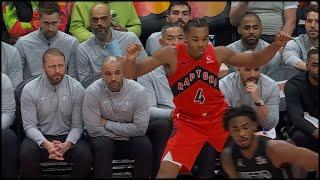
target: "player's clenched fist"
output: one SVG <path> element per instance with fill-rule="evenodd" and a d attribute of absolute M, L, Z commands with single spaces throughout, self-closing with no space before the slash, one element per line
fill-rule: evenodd
<path fill-rule="evenodd" d="M 136 59 L 139 54 L 141 49 L 141 45 L 133 43 L 129 44 L 128 44 L 126 49 L 127 57 L 126 56 L 127 61 L 131 61 L 132 62 Z"/>
<path fill-rule="evenodd" d="M 280 32 L 279 31 L 275 37 L 275 38 L 274 42 L 276 46 L 280 47 L 285 45 L 291 38 L 291 36 L 287 33 L 285 31 L 281 31 Z"/>

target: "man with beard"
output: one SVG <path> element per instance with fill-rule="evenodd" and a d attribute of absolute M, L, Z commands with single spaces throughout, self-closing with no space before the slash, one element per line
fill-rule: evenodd
<path fill-rule="evenodd" d="M 78 81 L 65 74 L 66 70 L 65 65 L 65 57 L 62 51 L 56 48 L 50 48 L 44 52 L 42 59 L 43 63 L 42 68 L 45 73 L 27 83 L 22 91 L 21 98 L 21 113 L 24 131 L 26 136 L 21 146 L 20 156 L 21 174 L 22 177 L 40 177 L 40 162 L 45 162 L 49 160 L 66 161 L 73 163 L 72 172 L 72 177 L 83 178 L 88 177 L 90 171 L 92 158 L 90 148 L 86 141 L 81 138 L 83 131 L 83 123 L 81 115 L 82 106 L 84 93 L 84 89 Z"/>
<path fill-rule="evenodd" d="M 218 80 L 219 67 L 223 63 L 229 64 L 235 66 L 246 66 L 252 68 L 258 67 L 268 62 L 278 50 L 282 46 L 290 39 L 289 35 L 284 32 L 278 33 L 274 42 L 268 46 L 256 52 L 252 52 L 238 53 L 228 48 L 222 46 L 214 47 L 208 43 L 209 39 L 209 30 L 208 23 L 203 19 L 196 18 L 189 21 L 185 26 L 185 32 L 186 43 L 178 44 L 175 46 L 165 46 L 157 51 L 151 56 L 145 58 L 141 61 L 135 62 L 141 46 L 137 44 L 129 44 L 126 50 L 127 54 L 125 64 L 125 74 L 127 78 L 135 78 L 145 74 L 162 65 L 163 65 L 170 86 L 174 96 L 174 100 L 175 108 L 173 114 L 173 130 L 166 147 L 157 178 L 175 178 L 182 167 L 190 171 L 196 158 L 205 142 L 209 142 L 220 153 L 229 134 L 222 127 L 222 116 L 227 108 L 227 104 L 222 93 L 219 89 Z"/>
<path fill-rule="evenodd" d="M 187 22 L 191 19 L 191 8 L 187 1 L 172 1 L 167 11 L 168 11 L 168 15 L 166 15 L 166 22 L 169 23 L 176 23 L 180 25 L 182 27 L 184 27 Z M 160 45 L 159 40 L 161 37 L 161 32 L 153 32 L 148 38 L 146 42 L 146 51 L 148 55 L 152 55 L 154 52 L 160 48 L 161 48 L 161 43 Z"/>
<path fill-rule="evenodd" d="M 122 53 L 126 51 L 124 50 L 129 43 L 136 43 L 141 44 L 141 43 L 137 36 L 132 32 L 128 32 L 116 31 L 111 27 L 112 19 L 109 8 L 108 4 L 104 3 L 97 3 L 91 7 L 90 14 L 90 28 L 94 35 L 85 41 L 80 44 L 77 53 L 77 59 L 78 57 L 77 66 L 79 76 L 79 80 L 82 81 L 86 77 L 101 71 L 101 63 L 103 59 L 110 55 L 118 56 L 121 57 L 125 55 Z M 147 56 L 144 50 L 142 50 L 139 55 L 140 58 Z"/>
<path fill-rule="evenodd" d="M 119 57 L 109 56 L 102 61 L 101 74 L 102 78 L 92 83 L 85 91 L 83 106 L 83 117 L 91 142 L 94 158 L 94 178 L 102 179 L 107 178 L 112 178 L 112 159 L 121 159 L 126 158 L 134 160 L 133 178 L 150 178 L 152 173 L 153 160 L 152 155 L 152 145 L 146 133 L 148 127 L 150 114 L 148 109 L 148 105 L 145 88 L 137 82 L 133 80 L 128 80 L 123 77 L 123 64 Z"/>
<path fill-rule="evenodd" d="M 299 70 L 306 71 L 307 69 L 306 63 L 308 50 L 312 47 L 319 47 L 319 33 L 318 35 L 319 27 L 319 17 L 318 6 L 316 5 L 312 4 L 306 9 L 305 14 L 305 29 L 307 33 L 308 34 L 301 34 L 297 37 L 287 43 L 284 49 L 283 56 L 284 64 L 292 66 Z"/>
<path fill-rule="evenodd" d="M 239 26 L 237 28 L 238 32 L 241 36 L 241 39 L 228 45 L 227 47 L 234 50 L 238 52 L 242 52 L 250 50 L 256 51 L 261 49 L 269 45 L 269 43 L 261 39 L 260 38 L 260 37 L 262 33 L 262 26 L 260 18 L 256 14 L 252 13 L 247 13 L 241 18 Z M 279 52 L 276 53 L 276 54 L 270 62 L 260 67 L 260 72 L 264 74 L 266 74 L 272 70 L 272 69 L 277 67 L 280 66 L 281 56 Z M 229 66 L 229 72 L 233 72 L 237 69 L 235 67 Z"/>
<path fill-rule="evenodd" d="M 285 32 L 291 36 L 296 26 L 296 13 L 297 9 L 298 1 L 267 1 L 263 2 L 255 1 L 232 1 L 229 13 L 229 17 L 230 23 L 234 26 L 239 25 L 240 20 L 243 15 L 247 12 L 252 12 L 257 14 L 260 18 L 262 20 L 263 30 L 261 38 L 269 43 L 273 43 L 277 31 L 281 31 Z"/>
<path fill-rule="evenodd" d="M 39 29 L 40 22 L 39 15 L 39 7 L 42 6 L 41 3 L 48 3 L 44 1 L 2 1 L 2 8 L 1 21 L 3 21 L 2 27 L 5 34 L 6 34 L 2 40 L 9 44 L 14 45 L 18 39 L 22 36 Z M 68 19 L 67 14 L 67 1 L 59 1 L 58 4 L 60 8 L 61 12 L 61 19 L 59 29 L 64 32 L 67 30 Z M 8 41 L 5 40 L 9 37 Z"/>
<path fill-rule="evenodd" d="M 228 131 L 234 142 L 231 147 L 226 147 L 223 151 L 221 158 L 222 167 L 229 178 L 260 179 L 274 179 L 293 178 L 289 169 L 289 164 L 309 170 L 313 171 L 318 170 L 318 154 L 307 149 L 295 146 L 288 142 L 281 140 L 273 140 L 266 137 L 254 135 L 257 127 L 258 116 L 253 109 L 247 106 L 241 106 L 239 107 L 229 109 L 224 115 L 223 119 L 224 123 L 224 128 Z"/>
<path fill-rule="evenodd" d="M 99 2 L 107 4 L 111 12 L 112 17 L 112 21 L 111 25 L 114 30 L 121 31 L 127 31 L 135 33 L 139 37 L 141 33 L 141 23 L 132 1 L 101 1 Z M 72 6 L 72 10 L 70 20 L 70 33 L 79 40 L 80 44 L 81 43 L 90 38 L 94 34 L 90 29 L 90 9 L 99 1 L 74 1 Z"/>
<path fill-rule="evenodd" d="M 274 139 L 276 136 L 275 128 L 278 123 L 279 117 L 279 111 L 280 95 L 279 89 L 275 81 L 263 74 L 259 72 L 259 67 L 257 68 L 239 67 L 237 71 L 230 74 L 225 77 L 219 81 L 219 87 L 230 107 L 238 107 L 242 105 L 246 105 L 253 108 L 256 112 L 258 116 L 258 122 L 262 129 L 263 134 Z"/>
<path fill-rule="evenodd" d="M 319 153 L 319 121 L 320 117 L 319 112 L 319 48 L 311 48 L 307 55 L 307 72 L 302 72 L 289 80 L 287 82 L 285 86 L 286 102 L 286 107 L 287 111 L 288 119 L 292 121 L 294 128 L 292 134 L 292 139 L 296 144 L 297 146 L 301 146 L 312 150 Z"/>
<path fill-rule="evenodd" d="M 76 66 L 76 51 L 79 44 L 76 38 L 59 30 L 59 26 L 61 21 L 59 5 L 55 2 L 41 2 L 39 7 L 40 19 L 40 29 L 39 29 L 19 38 L 15 45 L 19 52 L 21 57 L 22 63 L 23 75 L 23 79 L 27 79 L 33 76 L 38 75 L 43 73 L 41 66 L 42 64 L 41 58 L 44 52 L 49 48 L 57 48 L 61 50 L 65 55 L 66 59 L 67 74 L 76 79 L 78 79 L 77 71 Z"/>

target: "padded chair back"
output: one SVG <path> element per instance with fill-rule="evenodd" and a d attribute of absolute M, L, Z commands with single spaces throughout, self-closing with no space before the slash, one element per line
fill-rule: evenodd
<path fill-rule="evenodd" d="M 96 74 L 93 74 L 86 77 L 81 82 L 82 86 L 86 89 L 91 84 L 97 80 L 101 78 L 101 77 L 100 73 Z M 88 138 L 88 134 L 86 128 L 86 126 L 84 126 L 84 137 Z"/>
<path fill-rule="evenodd" d="M 41 75 L 36 75 L 34 76 L 33 76 L 28 79 L 22 81 L 16 88 L 14 92 L 15 96 L 16 106 L 16 110 L 15 114 L 16 118 L 12 126 L 14 131 L 15 131 L 18 137 L 18 139 L 21 143 L 25 136 L 25 134 L 23 128 L 21 113 L 21 97 L 22 91 L 25 85 L 32 80 L 40 76 Z"/>
<path fill-rule="evenodd" d="M 97 74 L 93 74 L 89 76 L 88 76 L 84 79 L 81 81 L 82 86 L 86 89 L 88 86 L 97 80 L 101 78 L 101 74 L 99 73 Z"/>

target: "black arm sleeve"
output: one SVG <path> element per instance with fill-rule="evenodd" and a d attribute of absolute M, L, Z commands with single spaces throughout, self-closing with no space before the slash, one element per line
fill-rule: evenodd
<path fill-rule="evenodd" d="M 15 5 L 18 19 L 22 22 L 29 22 L 32 18 L 33 12 L 31 4 L 31 1 L 13 1 L 14 5 Z"/>
<path fill-rule="evenodd" d="M 311 123 L 304 119 L 304 111 L 302 105 L 301 98 L 303 98 L 303 97 L 298 87 L 289 81 L 285 84 L 285 95 L 286 107 L 288 119 L 292 121 L 295 128 L 299 129 L 307 133 L 308 134 L 312 135 L 312 134 L 316 128 Z"/>

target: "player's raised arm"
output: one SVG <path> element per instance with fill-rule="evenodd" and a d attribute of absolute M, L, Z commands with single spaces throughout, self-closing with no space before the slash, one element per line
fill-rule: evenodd
<path fill-rule="evenodd" d="M 136 60 L 141 49 L 141 45 L 137 44 L 128 44 L 127 48 L 126 49 L 127 55 L 125 58 L 124 69 L 124 73 L 125 77 L 129 79 L 133 79 L 143 75 L 149 72 L 162 65 L 168 64 L 168 59 L 172 58 L 176 58 L 176 53 L 175 49 L 169 46 L 164 47 L 155 52 L 152 56 L 145 57 L 144 59 L 140 60 Z"/>
<path fill-rule="evenodd" d="M 291 36 L 284 32 L 280 32 L 275 36 L 275 41 L 266 47 L 260 50 L 256 51 L 247 51 L 242 53 L 238 52 L 236 52 L 226 47 L 221 46 L 216 48 L 217 54 L 221 64 L 222 63 L 228 64 L 234 66 L 246 67 L 255 68 L 268 63 L 274 56 L 277 52 L 281 46 L 285 45 L 286 42 L 290 40 Z"/>

